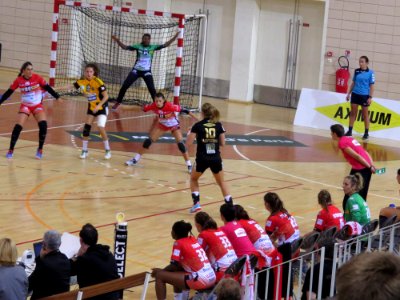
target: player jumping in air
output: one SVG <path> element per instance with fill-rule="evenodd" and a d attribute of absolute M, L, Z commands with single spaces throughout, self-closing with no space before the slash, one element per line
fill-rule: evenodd
<path fill-rule="evenodd" d="M 151 69 L 152 63 L 152 59 L 155 51 L 160 50 L 169 46 L 173 43 L 178 36 L 179 32 L 177 32 L 170 40 L 163 44 L 150 44 L 151 39 L 151 35 L 147 33 L 142 36 L 142 42 L 138 44 L 134 44 L 130 46 L 128 46 L 121 42 L 118 37 L 112 35 L 112 38 L 122 49 L 132 51 L 136 51 L 136 61 L 131 72 L 129 73 L 122 86 L 117 97 L 117 101 L 112 108 L 113 110 L 117 110 L 119 106 L 122 102 L 124 96 L 129 87 L 139 78 L 143 78 L 154 102 L 154 99 L 156 94 L 156 90 Z"/>

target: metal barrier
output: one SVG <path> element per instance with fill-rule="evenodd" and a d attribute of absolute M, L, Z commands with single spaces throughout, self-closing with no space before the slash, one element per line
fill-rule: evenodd
<path fill-rule="evenodd" d="M 255 291 L 256 299 L 272 299 L 276 300 L 279 299 L 277 289 L 283 281 L 290 282 L 293 278 L 297 284 L 293 291 L 289 291 L 290 283 L 282 295 L 282 297 L 288 300 L 293 292 L 294 299 L 301 299 L 302 289 L 305 277 L 305 269 L 310 270 L 308 292 L 316 291 L 317 299 L 322 299 L 323 280 L 324 276 L 331 277 L 329 297 L 335 296 L 336 273 L 338 268 L 348 261 L 354 256 L 363 252 L 382 251 L 387 251 L 400 256 L 400 222 L 380 229 L 376 234 L 372 232 L 349 239 L 345 241 L 336 240 L 334 247 L 332 270 L 331 274 L 324 274 L 326 263 L 326 259 L 325 247 L 319 249 L 290 260 L 270 268 L 255 273 Z M 316 275 L 314 266 L 319 262 L 318 277 L 318 288 L 313 287 L 313 280 Z M 265 284 L 265 294 L 259 297 L 258 292 L 258 288 L 260 284 Z M 281 278 L 282 274 L 282 269 L 287 266 L 289 270 L 287 278 Z M 277 276 L 279 281 L 274 281 L 274 287 L 270 286 L 271 276 L 274 276 L 274 271 Z M 268 298 L 269 289 L 274 288 L 274 298 Z M 265 282 L 260 282 L 259 277 L 265 272 Z M 307 298 L 311 300 L 311 295 Z"/>

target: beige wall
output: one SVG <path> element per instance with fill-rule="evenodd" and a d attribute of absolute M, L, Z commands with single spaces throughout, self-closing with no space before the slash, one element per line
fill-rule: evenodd
<path fill-rule="evenodd" d="M 334 51 L 334 57 L 331 63 L 325 57 L 323 81 L 322 89 L 331 90 L 335 90 L 335 73 L 337 66 L 337 57 L 344 54 L 346 49 L 351 51 L 350 61 L 351 75 L 358 66 L 358 58 L 362 55 L 367 55 L 371 61 L 370 66 L 376 74 L 375 96 L 392 99 L 400 99 L 400 0 L 330 0 L 326 46 L 326 51 Z"/>

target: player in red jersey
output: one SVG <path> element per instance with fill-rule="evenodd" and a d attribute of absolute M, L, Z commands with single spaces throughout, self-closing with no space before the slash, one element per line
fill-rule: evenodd
<path fill-rule="evenodd" d="M 282 257 L 276 249 L 269 237 L 262 227 L 254 220 L 250 218 L 247 211 L 240 205 L 234 205 L 235 211 L 236 219 L 245 230 L 250 240 L 261 255 L 262 259 L 259 259 L 256 270 L 256 272 L 266 269 L 277 264 L 282 263 Z M 268 299 L 273 299 L 277 288 L 279 287 L 279 281 L 276 286 L 274 278 L 278 278 L 279 274 L 277 268 L 275 268 L 273 273 L 270 274 L 269 279 Z M 266 280 L 266 271 L 265 271 L 258 274 L 258 295 L 261 299 L 265 297 Z"/>
<path fill-rule="evenodd" d="M 333 205 L 330 193 L 326 190 L 321 190 L 318 195 L 318 204 L 321 206 L 322 210 L 318 213 L 314 228 L 314 230 L 320 232 L 325 230 L 331 227 L 336 226 L 338 231 L 343 227 L 345 222 L 344 219 L 343 214 L 337 207 Z"/>
<path fill-rule="evenodd" d="M 42 103 L 44 90 L 51 94 L 54 98 L 59 99 L 60 97 L 46 82 L 40 75 L 33 73 L 33 67 L 31 62 L 24 62 L 17 77 L 8 90 L 4 93 L 0 99 L 0 105 L 11 96 L 11 94 L 19 87 L 21 94 L 21 103 L 17 123 L 14 127 L 11 137 L 10 146 L 6 156 L 7 160 L 12 158 L 15 145 L 23 128 L 25 122 L 32 113 L 38 123 L 39 131 L 39 146 L 36 153 L 36 158 L 41 160 L 42 156 L 43 148 L 47 132 L 47 124 L 45 111 Z"/>
<path fill-rule="evenodd" d="M 216 274 L 217 278 L 217 283 L 222 278 L 226 270 L 237 258 L 236 254 L 229 240 L 225 234 L 222 230 L 218 229 L 217 224 L 214 219 L 209 216 L 206 212 L 198 212 L 195 216 L 195 225 L 199 233 L 198 240 L 199 244 L 204 248 L 214 270 Z"/>
<path fill-rule="evenodd" d="M 300 238 L 300 232 L 295 218 L 285 209 L 282 201 L 276 193 L 268 192 L 264 197 L 265 208 L 270 212 L 270 216 L 266 220 L 265 230 L 273 241 L 277 240 L 278 250 L 282 255 L 283 262 L 289 261 L 292 257 L 291 243 Z M 290 283 L 289 296 L 293 296 L 293 277 L 289 277 L 289 267 L 286 263 L 283 268 L 282 276 L 283 280 L 282 285 L 282 295 L 286 295 L 287 291 L 287 284 Z"/>
<path fill-rule="evenodd" d="M 178 148 L 182 154 L 190 174 L 192 167 L 187 149 L 183 141 L 182 133 L 180 129 L 180 123 L 176 115 L 176 113 L 182 112 L 188 114 L 193 118 L 197 119 L 189 110 L 185 109 L 178 105 L 175 105 L 167 101 L 162 93 L 157 93 L 153 103 L 143 106 L 142 108 L 144 112 L 153 111 L 158 117 L 158 126 L 152 127 L 149 134 L 149 138 L 145 139 L 142 147 L 132 160 L 126 161 L 125 165 L 131 166 L 136 165 L 145 151 L 150 147 L 153 142 L 157 141 L 158 138 L 167 132 L 171 132 L 177 143 Z M 137 110 L 138 106 L 132 106 L 122 105 L 122 110 Z"/>
<path fill-rule="evenodd" d="M 184 290 L 192 289 L 199 290 L 210 288 L 215 284 L 216 276 L 204 250 L 195 238 L 190 235 L 192 227 L 191 224 L 183 221 L 179 221 L 174 223 L 171 234 L 175 241 L 172 252 L 170 264 L 163 269 L 155 268 L 152 271 L 152 275 L 155 279 L 155 287 L 157 299 L 162 300 L 166 299 L 166 283 L 170 284 L 174 286 L 175 298 L 181 297 L 179 294 Z"/>
<path fill-rule="evenodd" d="M 273 259 L 276 255 L 276 250 L 274 246 L 269 237 L 262 227 L 254 220 L 250 218 L 246 210 L 240 205 L 234 205 L 235 211 L 236 219 L 239 223 L 245 230 L 250 240 L 253 244 L 256 249 L 260 251 L 264 254 L 264 258 L 266 258 L 266 264 L 259 267 L 270 267 Z"/>

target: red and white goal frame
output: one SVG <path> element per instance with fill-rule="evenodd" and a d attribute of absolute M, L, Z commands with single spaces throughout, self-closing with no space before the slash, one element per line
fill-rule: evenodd
<path fill-rule="evenodd" d="M 76 1 L 64 0 L 54 0 L 54 6 L 52 30 L 51 43 L 51 54 L 50 65 L 49 84 L 54 87 L 55 85 L 57 58 L 58 29 L 59 23 L 59 8 L 61 5 L 70 6 L 95 8 L 99 10 L 105 10 L 119 12 L 125 12 L 140 15 L 157 16 L 174 18 L 178 19 L 179 34 L 177 40 L 176 60 L 175 67 L 175 76 L 174 85 L 173 100 L 175 104 L 179 104 L 179 99 L 181 82 L 182 66 L 183 46 L 184 38 L 185 18 L 190 16 L 183 14 L 139 9 L 135 9 L 131 7 L 122 7 L 110 5 L 98 4 L 93 4 Z M 200 67 L 200 76 L 199 99 L 199 108 L 201 105 L 202 92 L 205 58 L 205 48 L 206 30 L 204 30 L 203 52 Z M 207 19 L 205 15 L 195 15 L 198 17 L 203 17 L 205 21 L 205 28 L 207 28 Z"/>

